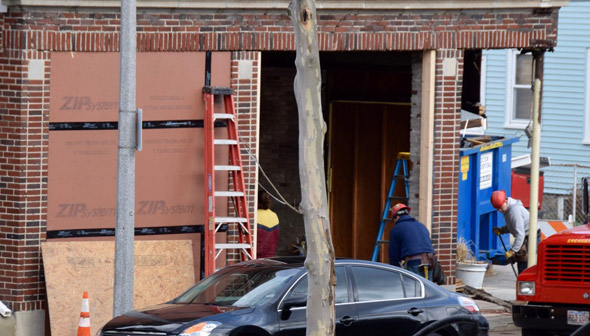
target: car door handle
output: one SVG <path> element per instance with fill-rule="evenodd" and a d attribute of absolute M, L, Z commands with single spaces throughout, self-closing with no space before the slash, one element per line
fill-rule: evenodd
<path fill-rule="evenodd" d="M 357 319 L 353 317 L 347 316 L 345 316 L 341 318 L 340 321 L 344 326 L 349 326 L 356 321 L 357 321 Z"/>
<path fill-rule="evenodd" d="M 407 313 L 412 315 L 415 316 L 419 315 L 419 314 L 424 312 L 424 310 L 423 309 L 415 308 L 410 308 L 407 312 Z"/>

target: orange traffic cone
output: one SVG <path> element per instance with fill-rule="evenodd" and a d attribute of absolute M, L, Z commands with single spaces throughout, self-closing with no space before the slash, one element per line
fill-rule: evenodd
<path fill-rule="evenodd" d="M 83 292 L 83 298 L 81 308 L 80 319 L 78 328 L 77 332 L 77 336 L 91 336 L 90 327 L 90 316 L 89 307 L 88 292 Z"/>

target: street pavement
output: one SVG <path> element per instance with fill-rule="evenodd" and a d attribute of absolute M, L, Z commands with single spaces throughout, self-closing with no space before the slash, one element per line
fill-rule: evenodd
<path fill-rule="evenodd" d="M 492 295 L 496 298 L 508 301 L 514 301 L 516 298 L 515 288 L 516 282 L 516 278 L 510 265 L 492 265 L 485 274 L 483 285 L 483 289 Z M 476 300 L 481 312 L 487 319 L 490 325 L 490 329 L 489 336 L 512 335 L 514 336 L 521 335 L 521 329 L 513 325 L 511 311 L 504 307 L 497 304 L 481 300 Z"/>

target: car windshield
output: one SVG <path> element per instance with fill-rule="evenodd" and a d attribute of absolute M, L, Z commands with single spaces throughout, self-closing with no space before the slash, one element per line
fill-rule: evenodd
<path fill-rule="evenodd" d="M 174 301 L 176 303 L 198 303 L 220 305 L 229 305 L 241 307 L 250 307 L 263 305 L 280 295 L 285 283 L 300 271 L 296 269 L 274 268 L 258 268 L 236 267 L 224 272 L 219 272 L 208 277 L 198 283 Z"/>

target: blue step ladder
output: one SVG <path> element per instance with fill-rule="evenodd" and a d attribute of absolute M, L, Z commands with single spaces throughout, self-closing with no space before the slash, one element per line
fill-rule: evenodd
<path fill-rule="evenodd" d="M 374 247 L 372 258 L 371 261 L 377 261 L 381 245 L 390 243 L 388 240 L 383 240 L 383 236 L 386 224 L 392 220 L 392 218 L 388 217 L 390 208 L 391 208 L 393 200 L 399 200 L 394 204 L 401 203 L 407 204 L 409 197 L 409 186 L 408 181 L 409 177 L 408 162 L 410 156 L 410 152 L 399 152 L 396 158 L 396 165 L 391 180 L 391 182 L 387 198 L 384 208 L 376 241 Z M 398 179 L 402 179 L 405 186 L 405 197 L 394 196 Z M 400 170 L 403 170 L 403 175 L 401 174 Z"/>

